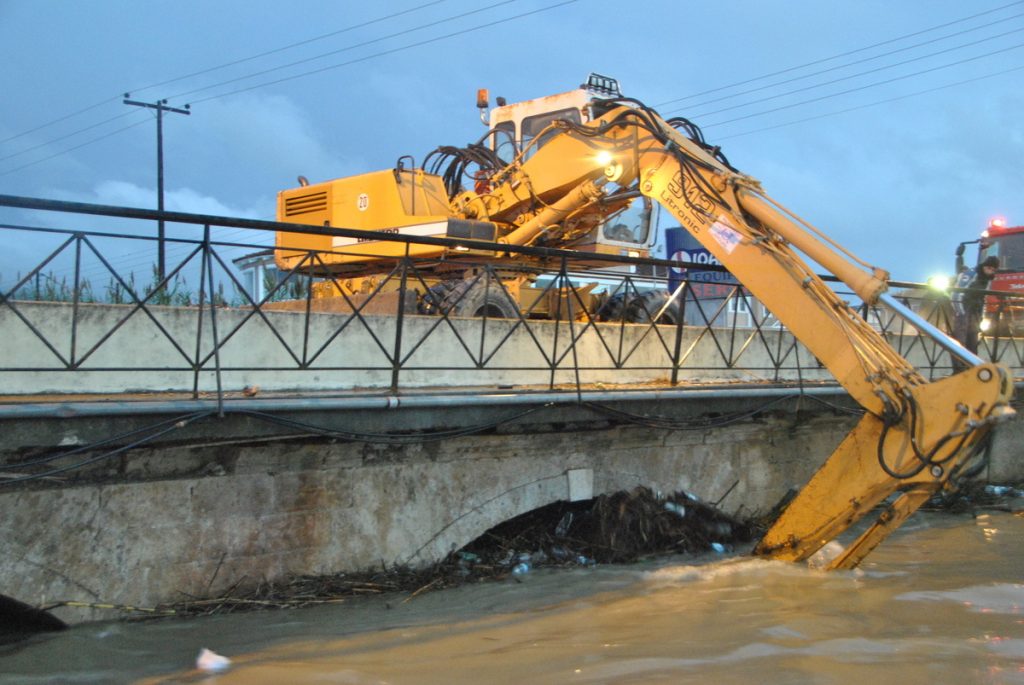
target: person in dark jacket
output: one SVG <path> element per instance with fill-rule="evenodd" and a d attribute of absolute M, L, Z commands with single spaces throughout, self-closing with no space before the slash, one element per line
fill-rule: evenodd
<path fill-rule="evenodd" d="M 956 291 L 952 297 L 954 316 L 954 335 L 966 349 L 976 355 L 985 300 L 985 293 L 999 266 L 998 257 L 990 256 L 981 262 L 976 269 L 969 269 L 960 274 L 956 282 L 956 287 L 966 289 Z"/>

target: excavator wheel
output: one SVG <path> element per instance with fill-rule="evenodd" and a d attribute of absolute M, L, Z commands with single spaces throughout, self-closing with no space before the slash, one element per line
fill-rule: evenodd
<path fill-rule="evenodd" d="M 626 308 L 627 296 L 627 292 L 618 292 L 605 301 L 598 310 L 596 314 L 598 320 L 604 322 L 622 322 Z"/>
<path fill-rule="evenodd" d="M 476 282 L 470 281 L 461 281 L 448 293 L 441 306 L 443 311 L 453 316 L 469 317 L 506 318 L 512 319 L 519 317 L 519 308 L 509 297 L 501 286 L 494 282 L 488 283 L 482 279 Z"/>
<path fill-rule="evenodd" d="M 626 322 L 639 323 L 655 323 L 665 325 L 675 325 L 679 323 L 681 318 L 681 311 L 677 300 L 666 306 L 670 299 L 670 293 L 665 290 L 652 290 L 632 298 L 626 307 L 624 314 Z"/>
<path fill-rule="evenodd" d="M 463 283 L 459 280 L 447 280 L 435 284 L 428 289 L 418 303 L 417 308 L 419 314 L 428 315 L 439 315 L 443 312 L 444 303 L 446 299 L 452 291 Z"/>

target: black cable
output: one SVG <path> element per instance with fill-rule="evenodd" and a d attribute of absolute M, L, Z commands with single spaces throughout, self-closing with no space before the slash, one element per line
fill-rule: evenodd
<path fill-rule="evenodd" d="M 0 480 L 0 487 L 11 484 L 42 479 L 82 468 L 89 465 L 118 455 L 128 450 L 136 448 L 171 432 L 185 427 L 197 420 L 217 414 L 215 412 L 198 412 L 190 419 L 177 422 L 158 432 L 131 443 L 95 456 L 77 463 L 43 472 L 8 479 Z"/>
<path fill-rule="evenodd" d="M 627 422 L 652 428 L 684 431 L 723 427 L 750 418 L 766 411 L 777 404 L 800 397 L 796 394 L 779 397 L 769 401 L 754 409 L 711 419 L 704 418 L 689 420 L 681 420 L 663 416 L 639 415 L 595 402 L 583 402 L 584 406 L 598 413 L 618 418 Z"/>
<path fill-rule="evenodd" d="M 196 412 L 190 414 L 182 415 L 142 427 L 66 451 L 28 461 L 6 464 L 4 468 L 11 468 L 17 470 L 25 467 L 34 466 L 62 459 L 84 452 L 89 452 L 115 442 L 119 442 L 130 437 L 166 426 L 173 425 L 183 422 L 191 422 L 205 413 Z"/>
<path fill-rule="evenodd" d="M 250 416 L 259 420 L 305 431 L 312 434 L 343 439 L 355 442 L 366 442 L 386 444 L 413 444 L 436 441 L 476 434 L 525 417 L 554 405 L 547 403 L 492 422 L 464 428 L 412 434 L 376 433 L 343 431 L 285 418 L 264 412 L 251 410 L 234 411 L 230 414 Z"/>

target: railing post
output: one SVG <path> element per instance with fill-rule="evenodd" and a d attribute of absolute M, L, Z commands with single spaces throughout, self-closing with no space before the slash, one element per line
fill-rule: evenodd
<path fill-rule="evenodd" d="M 77 368 L 76 353 L 78 319 L 80 296 L 81 258 L 82 234 L 76 234 L 75 249 L 74 281 L 72 286 L 73 294 L 72 319 L 72 325 L 70 346 L 69 365 L 72 369 Z"/>
<path fill-rule="evenodd" d="M 215 373 L 217 392 L 218 416 L 223 417 L 223 392 L 220 357 L 219 352 L 220 342 L 217 334 L 215 293 L 212 263 L 210 256 L 212 248 L 210 240 L 210 225 L 206 224 L 204 228 L 203 251 L 203 267 L 209 291 L 211 330 L 215 364 Z"/>
<path fill-rule="evenodd" d="M 689 288 L 689 281 L 686 280 L 681 282 L 677 289 L 677 295 L 679 303 L 679 314 L 676 329 L 675 343 L 672 358 L 672 369 L 670 383 L 673 386 L 678 385 L 680 359 L 686 309 L 687 292 Z"/>
<path fill-rule="evenodd" d="M 399 377 L 401 368 L 402 338 L 403 334 L 405 302 L 409 265 L 409 243 L 406 243 L 405 252 L 402 262 L 402 268 L 398 301 L 398 310 L 396 315 L 395 334 L 395 341 L 392 365 L 391 394 L 398 394 Z"/>

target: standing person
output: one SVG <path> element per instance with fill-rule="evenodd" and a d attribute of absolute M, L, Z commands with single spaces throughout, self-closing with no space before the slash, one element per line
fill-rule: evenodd
<path fill-rule="evenodd" d="M 954 324 L 954 335 L 965 348 L 973 354 L 977 354 L 979 334 L 985 299 L 984 291 L 988 289 L 989 284 L 999 266 L 998 257 L 990 256 L 981 262 L 976 269 L 967 269 L 959 275 L 955 284 L 957 288 L 965 288 L 954 293 L 952 297 L 952 304 L 955 317 Z"/>

